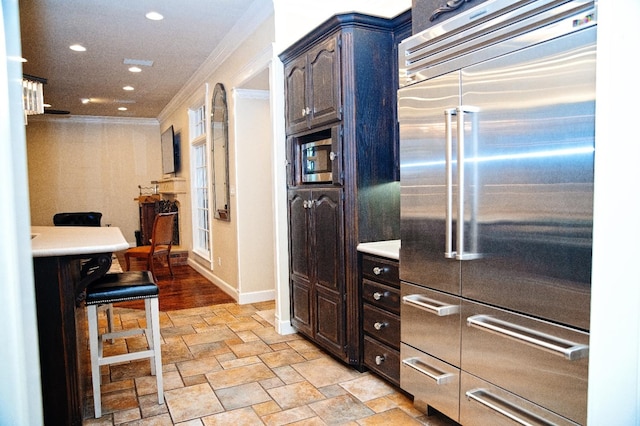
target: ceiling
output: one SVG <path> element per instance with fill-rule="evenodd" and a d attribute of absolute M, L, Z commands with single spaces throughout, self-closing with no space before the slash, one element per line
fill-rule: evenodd
<path fill-rule="evenodd" d="M 253 4 L 264 0 L 19 0 L 23 57 L 28 61 L 23 64 L 23 73 L 48 80 L 44 87 L 44 102 L 51 105 L 47 112 L 66 111 L 76 115 L 158 118 L 162 110 L 187 82 Z M 150 11 L 158 12 L 165 17 L 162 21 L 153 21 L 144 17 Z M 127 69 L 132 65 L 124 62 L 143 63 L 141 72 L 133 73 Z M 68 46 L 79 43 L 87 48 L 85 52 L 72 51 Z M 135 90 L 125 91 L 124 86 L 131 86 Z M 89 103 L 83 104 L 81 99 L 89 99 Z M 128 109 L 119 112 L 119 107 Z"/>

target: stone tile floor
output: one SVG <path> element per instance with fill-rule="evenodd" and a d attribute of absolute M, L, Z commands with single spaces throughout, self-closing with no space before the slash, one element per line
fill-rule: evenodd
<path fill-rule="evenodd" d="M 274 302 L 265 302 L 245 305 L 227 304 L 165 312 L 161 312 L 161 324 L 165 404 L 158 405 L 155 378 L 151 376 L 148 359 L 102 367 L 102 419 L 94 419 L 87 349 L 84 380 L 86 390 L 83 425 L 182 425 L 186 426 L 245 425 L 421 425 L 439 426 L 456 424 L 445 418 L 436 416 L 427 417 L 413 407 L 410 398 L 370 372 L 361 373 L 335 360 L 313 344 L 296 334 L 278 335 L 273 326 Z M 115 307 L 116 327 L 130 327 L 144 321 L 144 311 Z M 144 338 L 136 336 L 105 344 L 105 353 L 119 353 L 146 345 Z"/>

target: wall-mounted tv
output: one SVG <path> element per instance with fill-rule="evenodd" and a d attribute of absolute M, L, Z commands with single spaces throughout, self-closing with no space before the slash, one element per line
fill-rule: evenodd
<path fill-rule="evenodd" d="M 162 131 L 161 138 L 162 166 L 162 173 L 166 175 L 169 174 L 177 174 L 180 170 L 180 133 L 174 133 L 174 127 L 171 126 L 163 132 Z"/>

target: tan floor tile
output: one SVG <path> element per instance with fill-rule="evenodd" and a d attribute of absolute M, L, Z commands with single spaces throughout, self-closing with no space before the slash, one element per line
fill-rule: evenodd
<path fill-rule="evenodd" d="M 243 331 L 236 331 L 237 336 L 244 342 L 261 341 L 259 337 L 254 333 L 250 330 L 247 330 Z"/>
<path fill-rule="evenodd" d="M 350 380 L 359 377 L 360 373 L 351 368 L 336 361 L 328 357 L 323 357 L 317 359 L 292 365 L 292 367 L 302 375 L 307 380 L 316 387 L 322 387 Z"/>
<path fill-rule="evenodd" d="M 283 366 L 281 367 L 277 367 L 272 369 L 275 374 L 286 384 L 290 384 L 303 381 L 306 379 L 290 366 Z"/>
<path fill-rule="evenodd" d="M 217 371 L 222 369 L 221 365 L 215 357 L 208 357 L 204 358 L 200 358 L 193 360 L 176 363 L 176 365 L 182 377 L 186 377 L 196 375 L 205 374 L 210 372 Z"/>
<path fill-rule="evenodd" d="M 201 384 L 165 392 L 166 403 L 172 418 L 175 422 L 179 422 L 207 416 L 225 411 L 212 389 L 208 384 Z"/>
<path fill-rule="evenodd" d="M 229 345 L 230 349 L 235 353 L 238 358 L 242 358 L 252 356 L 259 355 L 267 353 L 272 352 L 271 348 L 268 345 L 261 341 L 253 341 L 255 342 L 240 343 L 242 344 Z"/>
<path fill-rule="evenodd" d="M 124 410 L 115 412 L 113 416 L 113 420 L 114 424 L 119 424 L 127 422 L 132 422 L 132 421 L 141 419 L 141 415 L 140 411 L 137 407 L 134 409 Z"/>
<path fill-rule="evenodd" d="M 184 342 L 189 346 L 202 344 L 216 342 L 224 341 L 230 339 L 236 338 L 236 335 L 231 330 L 222 328 L 220 329 L 214 330 L 207 332 L 190 335 L 183 336 Z"/>
<path fill-rule="evenodd" d="M 152 394 L 138 397 L 139 401 L 140 409 L 142 413 L 142 418 L 146 418 L 153 417 L 168 413 L 168 408 L 166 403 L 158 404 L 157 394 Z"/>
<path fill-rule="evenodd" d="M 137 409 L 138 403 L 135 393 L 136 392 L 132 389 L 125 390 L 108 393 L 102 393 L 101 402 L 102 411 L 104 414 L 124 410 Z"/>
<path fill-rule="evenodd" d="M 302 382 L 271 389 L 267 391 L 276 402 L 284 409 L 288 409 L 312 403 L 313 402 L 325 399 L 324 395 L 318 391 L 315 387 L 308 382 Z"/>
<path fill-rule="evenodd" d="M 281 408 L 275 401 L 271 400 L 266 402 L 258 404 L 252 406 L 253 410 L 257 413 L 257 415 L 261 417 L 263 416 L 281 411 Z"/>
<path fill-rule="evenodd" d="M 226 412 L 203 418 L 202 421 L 205 426 L 226 426 L 230 425 L 243 426 L 249 426 L 262 424 L 261 420 L 251 408 L 243 408 Z"/>
<path fill-rule="evenodd" d="M 191 334 L 195 334 L 194 328 L 190 324 L 186 324 L 188 325 L 161 328 L 161 334 L 163 338 L 171 337 L 176 336 L 182 336 Z"/>
<path fill-rule="evenodd" d="M 143 360 L 133 361 L 127 363 L 115 364 L 109 366 L 110 374 L 112 382 L 118 381 L 126 379 L 149 375 L 151 374 L 150 363 L 148 359 Z"/>
<path fill-rule="evenodd" d="M 274 373 L 262 363 L 214 372 L 206 375 L 207 379 L 213 388 L 216 390 L 228 387 L 240 385 L 267 379 L 274 377 Z"/>
<path fill-rule="evenodd" d="M 226 410 L 232 410 L 266 402 L 271 400 L 270 395 L 257 383 L 253 382 L 247 384 L 216 390 L 215 393 L 225 409 Z"/>
<path fill-rule="evenodd" d="M 316 417 L 316 413 L 307 406 L 299 407 L 287 410 L 281 411 L 277 413 L 270 414 L 262 417 L 264 423 L 269 426 L 276 426 L 289 424 L 298 421 L 300 421 Z"/>
<path fill-rule="evenodd" d="M 219 356 L 218 359 L 222 367 L 226 370 L 243 366 L 254 364 L 258 364 L 262 363 L 261 359 L 257 356 L 252 356 L 241 358 L 237 358 L 234 353 L 233 356 L 228 358 L 230 359 L 222 361 Z"/>
<path fill-rule="evenodd" d="M 265 364 L 271 368 L 294 364 L 304 362 L 305 360 L 299 353 L 292 349 L 288 349 L 284 350 L 279 350 L 281 351 L 266 353 L 259 356 Z"/>
<path fill-rule="evenodd" d="M 250 317 L 243 317 L 238 319 L 227 324 L 228 327 L 235 332 L 259 329 L 263 329 L 264 327 L 262 324 Z"/>
<path fill-rule="evenodd" d="M 326 426 L 327 424 L 319 417 L 313 417 L 311 418 L 305 419 L 303 420 L 290 423 L 287 424 L 287 426 Z M 352 425 L 346 424 L 341 424 L 341 426 L 350 426 Z M 357 424 L 356 424 L 352 426 L 357 426 Z"/>
<path fill-rule="evenodd" d="M 255 334 L 261 338 L 265 343 L 272 345 L 278 343 L 284 343 L 298 341 L 302 341 L 302 338 L 297 334 L 288 334 L 282 335 L 277 333 L 273 327 L 265 327 L 265 328 L 253 330 Z M 313 346 L 304 345 L 305 349 L 310 347 L 314 349 L 317 347 Z M 302 347 L 300 344 L 298 347 Z"/>
<path fill-rule="evenodd" d="M 190 376 L 186 377 L 183 379 L 185 387 L 186 386 L 192 386 L 198 384 L 204 383 L 208 383 L 208 382 L 205 375 L 201 373 L 201 375 Z"/>
<path fill-rule="evenodd" d="M 326 422 L 330 424 L 342 424 L 372 415 L 374 412 L 351 396 L 347 394 L 329 399 L 309 404 L 310 408 L 315 412 Z"/>
<path fill-rule="evenodd" d="M 395 393 L 395 389 L 390 385 L 370 373 L 356 379 L 340 383 L 341 386 L 361 401 L 364 402 L 390 394 Z"/>
<path fill-rule="evenodd" d="M 259 382 L 261 386 L 265 389 L 269 389 L 277 387 L 284 386 L 285 384 L 280 378 L 276 377 L 268 379 L 264 380 L 263 380 Z"/>
<path fill-rule="evenodd" d="M 330 398 L 338 396 L 347 394 L 347 391 L 343 388 L 337 384 L 333 385 L 331 385 L 323 387 L 318 388 L 319 391 L 325 395 L 325 397 Z"/>
<path fill-rule="evenodd" d="M 384 412 L 393 408 L 397 408 L 397 405 L 389 398 L 385 396 L 385 397 L 376 398 L 365 402 L 365 405 L 376 413 Z"/>
<path fill-rule="evenodd" d="M 227 353 L 232 353 L 231 351 L 224 341 L 214 342 L 196 345 L 189 346 L 189 349 L 192 354 L 194 358 L 199 358 L 215 356 L 217 357 L 222 354 Z"/>
<path fill-rule="evenodd" d="M 393 409 L 379 414 L 375 414 L 367 418 L 359 420 L 357 424 L 364 426 L 378 426 L 401 425 L 405 426 L 416 425 L 421 425 L 421 423 L 410 416 L 400 409 Z"/>

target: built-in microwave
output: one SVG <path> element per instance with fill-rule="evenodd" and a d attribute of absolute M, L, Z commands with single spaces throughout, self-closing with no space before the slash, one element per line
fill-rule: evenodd
<path fill-rule="evenodd" d="M 288 184 L 292 186 L 311 184 L 323 184 L 342 185 L 342 163 L 340 154 L 342 150 L 342 129 L 340 125 L 335 125 L 330 127 L 313 131 L 309 133 L 287 137 L 287 176 Z"/>
<path fill-rule="evenodd" d="M 332 150 L 332 139 L 328 138 L 300 144 L 301 156 L 301 175 L 302 181 L 306 183 L 313 182 L 332 182 L 332 164 L 336 154 Z"/>

